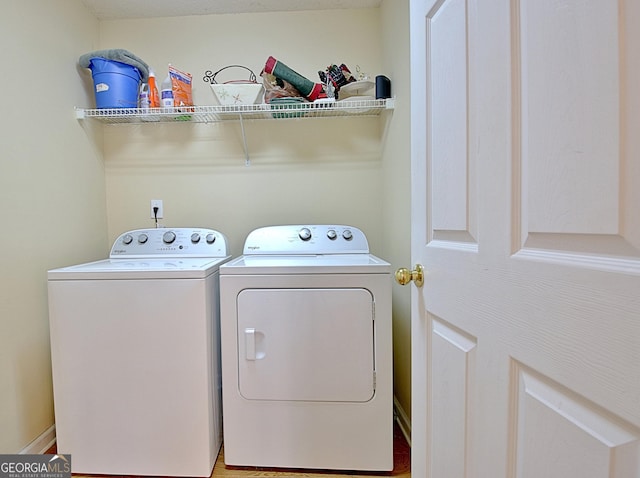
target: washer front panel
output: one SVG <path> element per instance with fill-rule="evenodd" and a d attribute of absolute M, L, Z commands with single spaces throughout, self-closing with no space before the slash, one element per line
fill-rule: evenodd
<path fill-rule="evenodd" d="M 175 476 L 196 476 L 209 477 L 221 442 L 221 409 L 218 386 L 218 330 L 217 273 L 204 279 L 146 280 L 49 280 L 49 313 L 58 452 L 73 454 L 72 472 L 84 474 Z"/>

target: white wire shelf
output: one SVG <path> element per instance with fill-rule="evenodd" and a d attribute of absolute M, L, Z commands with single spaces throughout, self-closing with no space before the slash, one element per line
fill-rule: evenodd
<path fill-rule="evenodd" d="M 330 117 L 377 116 L 386 110 L 392 110 L 394 106 L 394 98 L 386 99 L 347 100 L 329 103 L 262 104 L 218 106 L 196 106 L 180 108 L 155 108 L 144 110 L 136 108 L 91 109 L 76 108 L 76 119 L 95 119 L 107 124 L 146 124 L 154 122 L 179 122 L 210 123 L 233 120 L 276 119 Z"/>

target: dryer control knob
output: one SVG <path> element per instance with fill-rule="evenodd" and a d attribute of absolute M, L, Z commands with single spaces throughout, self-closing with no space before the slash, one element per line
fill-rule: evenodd
<path fill-rule="evenodd" d="M 163 242 L 167 244 L 170 244 L 174 242 L 176 238 L 176 234 L 172 231 L 169 231 L 163 234 Z"/>
<path fill-rule="evenodd" d="M 132 244 L 133 238 L 130 234 L 126 234 L 123 238 L 122 242 L 126 245 Z"/>
<path fill-rule="evenodd" d="M 299 232 L 299 236 L 301 240 L 306 241 L 310 240 L 312 236 L 311 231 L 307 228 L 301 228 Z"/>
<path fill-rule="evenodd" d="M 330 240 L 334 240 L 337 238 L 337 234 L 335 230 L 331 229 L 327 232 L 327 236 Z"/>
<path fill-rule="evenodd" d="M 216 238 L 214 234 L 209 233 L 206 237 L 206 241 L 208 244 L 212 244 L 214 243 Z"/>
<path fill-rule="evenodd" d="M 143 244 L 144 244 L 147 242 L 148 238 L 147 234 L 143 234 L 145 233 L 138 235 L 138 243 Z"/>
<path fill-rule="evenodd" d="M 193 233 L 191 236 L 191 242 L 195 244 L 197 244 L 200 240 L 200 234 L 196 233 Z"/>
<path fill-rule="evenodd" d="M 352 240 L 353 236 L 351 230 L 347 229 L 345 230 L 344 230 L 342 235 L 344 239 L 348 241 Z"/>

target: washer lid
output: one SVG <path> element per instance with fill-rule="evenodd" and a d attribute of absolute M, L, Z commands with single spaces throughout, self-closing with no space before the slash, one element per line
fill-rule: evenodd
<path fill-rule="evenodd" d="M 196 258 L 185 258 L 165 257 L 146 259 L 108 259 L 60 268 L 48 271 L 48 279 L 53 280 L 75 280 L 108 279 L 112 280 L 121 279 L 148 279 L 203 278 L 217 271 L 220 265 L 229 260 L 231 256 L 219 258 L 206 257 Z"/>
<path fill-rule="evenodd" d="M 220 266 L 220 275 L 272 274 L 317 274 L 378 273 L 389 273 L 391 265 L 387 262 L 371 254 L 339 254 L 317 255 L 286 255 L 244 255 Z"/>

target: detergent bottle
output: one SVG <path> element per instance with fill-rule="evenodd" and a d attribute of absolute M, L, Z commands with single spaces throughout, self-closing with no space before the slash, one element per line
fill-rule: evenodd
<path fill-rule="evenodd" d="M 149 106 L 152 108 L 156 108 L 160 107 L 160 100 L 154 71 L 150 68 L 149 73 L 148 85 L 149 87 Z"/>
<path fill-rule="evenodd" d="M 150 100 L 149 83 L 142 83 L 140 87 L 138 107 L 143 110 L 148 110 L 150 106 Z"/>
<path fill-rule="evenodd" d="M 174 104 L 173 92 L 171 78 L 169 73 L 163 81 L 161 85 L 161 106 L 164 108 L 173 108 Z"/>

